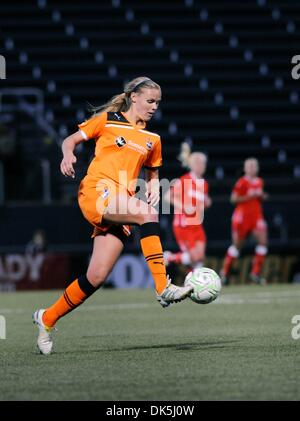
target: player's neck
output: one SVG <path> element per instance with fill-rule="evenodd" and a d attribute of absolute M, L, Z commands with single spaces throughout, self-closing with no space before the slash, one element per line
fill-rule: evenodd
<path fill-rule="evenodd" d="M 196 179 L 202 179 L 203 177 L 203 175 L 199 176 L 201 175 L 198 175 L 192 171 L 189 172 L 191 173 L 189 173 L 191 177 L 191 178 Z"/>
<path fill-rule="evenodd" d="M 257 175 L 252 175 L 254 176 L 246 175 L 245 173 L 245 178 L 249 180 L 249 181 L 253 181 L 257 179 Z"/>
<path fill-rule="evenodd" d="M 137 126 L 143 128 L 145 127 L 145 122 L 132 110 L 128 110 L 127 112 L 123 112 L 123 114 L 125 117 L 132 125 Z"/>

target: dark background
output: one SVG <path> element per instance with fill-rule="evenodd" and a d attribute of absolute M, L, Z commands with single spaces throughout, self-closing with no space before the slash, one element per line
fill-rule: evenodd
<path fill-rule="evenodd" d="M 70 254 L 72 262 L 70 273 L 84 269 L 92 244 L 90 239 L 91 229 L 80 213 L 77 203 L 77 188 L 93 155 L 94 141 L 87 142 L 77 149 L 76 180 L 65 179 L 58 170 L 61 157 L 60 146 L 63 138 L 77 130 L 77 124 L 89 116 L 88 104 L 97 105 L 104 103 L 113 95 L 122 92 L 124 82 L 141 75 L 149 76 L 162 86 L 163 98 L 159 111 L 148 127 L 162 136 L 164 165 L 159 176 L 172 179 L 184 173 L 177 159 L 181 142 L 187 140 L 195 150 L 205 151 L 209 159 L 206 177 L 214 204 L 206 213 L 204 223 L 208 239 L 207 256 L 222 258 L 230 242 L 230 220 L 233 208 L 228 201 L 232 187 L 242 172 L 243 160 L 250 156 L 258 157 L 269 198 L 264 207 L 270 235 L 270 254 L 299 257 L 300 241 L 299 215 L 300 211 L 300 157 L 299 80 L 292 78 L 292 57 L 300 53 L 300 3 L 295 1 L 214 0 L 136 1 L 108 0 L 80 2 L 43 0 L 0 2 L 0 54 L 6 58 L 6 80 L 0 80 L 0 252 L 2 256 L 13 253 L 23 253 L 37 229 L 43 230 L 48 252 Z M 171 231 L 171 216 L 161 216 L 162 244 L 168 249 L 178 250 Z M 126 252 L 139 253 L 138 232 L 129 240 Z M 289 276 L 290 282 L 300 268 L 298 260 Z M 244 251 L 245 255 L 254 249 L 251 240 Z"/>

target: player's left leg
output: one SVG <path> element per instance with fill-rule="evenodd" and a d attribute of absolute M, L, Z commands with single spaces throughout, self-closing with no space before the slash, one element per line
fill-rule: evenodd
<path fill-rule="evenodd" d="M 80 305 L 100 287 L 102 286 L 113 267 L 124 247 L 122 239 L 108 232 L 103 235 L 96 236 L 94 239 L 93 251 L 89 266 L 86 274 L 79 277 L 72 282 L 54 304 L 50 307 L 46 309 L 39 309 L 33 315 L 33 321 L 39 326 L 39 334 L 37 343 L 41 353 L 46 354 L 50 354 L 52 349 L 52 339 L 50 333 L 57 321 Z"/>
<path fill-rule="evenodd" d="M 259 220 L 255 228 L 252 233 L 257 243 L 255 250 L 255 255 L 253 259 L 251 271 L 250 275 L 250 279 L 256 283 L 263 284 L 266 282 L 261 276 L 261 271 L 268 251 L 267 247 L 268 243 L 268 234 L 266 222 L 262 220 Z"/>
<path fill-rule="evenodd" d="M 180 251 L 174 253 L 170 251 L 166 250 L 163 254 L 164 260 L 165 265 L 167 266 L 172 263 L 186 265 L 184 266 L 190 265 L 191 261 L 190 255 L 188 251 L 188 246 L 187 241 L 189 234 L 188 227 L 173 226 L 173 232 L 176 242 L 180 249 Z"/>
<path fill-rule="evenodd" d="M 193 269 L 201 268 L 203 266 L 204 258 L 205 260 L 206 241 L 199 241 L 199 240 L 195 242 L 194 246 L 189 249 L 189 253 L 191 258 L 191 265 Z"/>
<path fill-rule="evenodd" d="M 232 231 L 232 243 L 227 250 L 226 254 L 223 261 L 222 268 L 220 272 L 220 275 L 223 285 L 229 285 L 229 277 L 230 271 L 232 266 L 239 257 L 240 251 L 243 247 L 246 236 L 247 235 L 246 230 L 239 229 L 238 231 Z"/>
<path fill-rule="evenodd" d="M 241 248 L 242 249 L 244 242 L 248 235 L 251 230 L 251 226 L 249 226 L 249 223 L 242 212 L 238 212 L 234 211 L 232 218 L 231 225 L 232 244 L 228 248 L 225 256 L 223 260 L 222 267 L 220 273 L 221 280 L 223 285 L 229 285 L 229 277 L 232 266 L 239 257 Z"/>
<path fill-rule="evenodd" d="M 203 262 L 205 257 L 206 239 L 205 231 L 201 225 L 198 226 L 176 227 L 175 226 L 173 231 L 176 241 L 179 246 L 181 250 L 176 253 L 172 253 L 168 251 L 164 252 L 164 260 L 166 265 L 171 264 L 169 263 L 181 264 L 186 266 L 190 266 L 194 269 L 198 268 L 203 266 Z"/>

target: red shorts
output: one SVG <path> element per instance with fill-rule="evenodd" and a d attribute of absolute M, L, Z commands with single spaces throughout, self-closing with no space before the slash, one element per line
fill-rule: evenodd
<path fill-rule="evenodd" d="M 190 225 L 185 227 L 177 226 L 173 226 L 173 232 L 177 243 L 182 251 L 190 250 L 195 246 L 197 242 L 206 243 L 206 235 L 202 225 Z"/>
<path fill-rule="evenodd" d="M 242 212 L 233 213 L 232 220 L 232 233 L 236 233 L 239 240 L 243 240 L 253 231 L 266 231 L 267 227 L 267 224 L 262 215 L 249 215 L 245 216 Z"/>

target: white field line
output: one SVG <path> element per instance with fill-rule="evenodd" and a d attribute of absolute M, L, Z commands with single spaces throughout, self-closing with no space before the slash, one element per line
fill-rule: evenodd
<path fill-rule="evenodd" d="M 227 305 L 250 304 L 264 304 L 279 303 L 290 301 L 300 301 L 300 291 L 269 291 L 271 292 L 236 294 L 228 294 L 222 295 L 215 301 L 211 304 L 218 305 Z M 88 311 L 115 310 L 126 310 L 150 308 L 156 308 L 160 305 L 154 301 L 153 302 L 127 303 L 106 304 L 92 305 L 87 305 L 79 308 L 77 311 L 90 312 Z M 0 315 L 11 314 L 28 314 L 30 310 L 23 308 L 14 309 L 8 308 L 0 308 Z"/>

